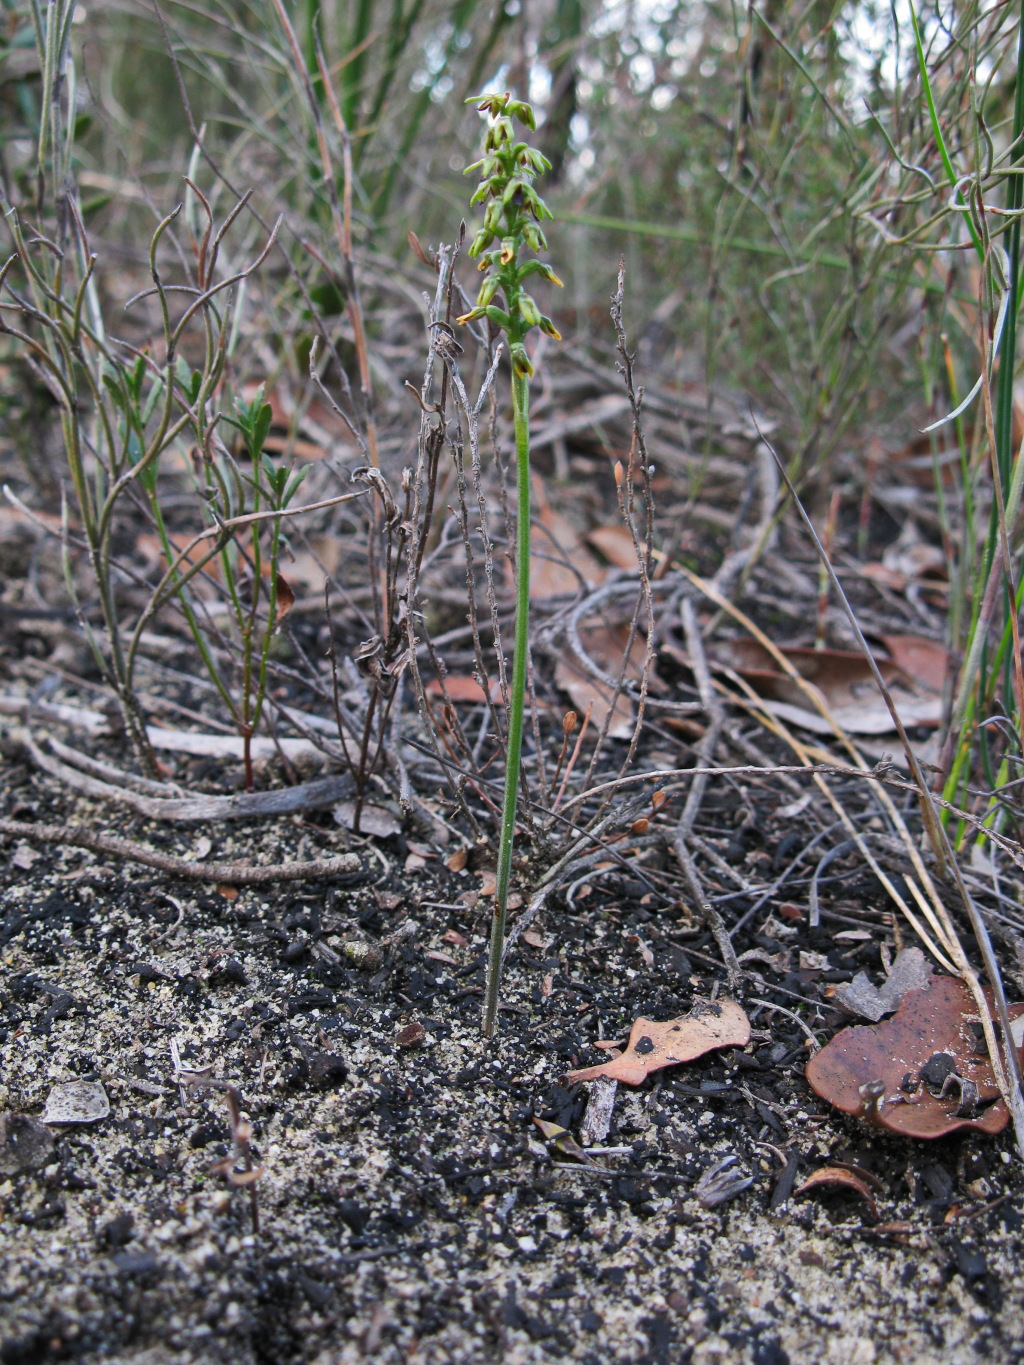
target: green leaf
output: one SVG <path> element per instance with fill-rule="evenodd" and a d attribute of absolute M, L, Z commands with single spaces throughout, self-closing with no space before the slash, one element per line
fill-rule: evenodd
<path fill-rule="evenodd" d="M 344 312 L 346 308 L 345 295 L 335 281 L 328 281 L 312 287 L 309 291 L 309 295 L 319 314 L 325 317 L 336 316 Z"/>
<path fill-rule="evenodd" d="M 255 460 L 262 454 L 264 445 L 272 422 L 272 409 L 270 404 L 264 403 L 259 409 L 252 424 L 250 443 L 250 455 Z"/>

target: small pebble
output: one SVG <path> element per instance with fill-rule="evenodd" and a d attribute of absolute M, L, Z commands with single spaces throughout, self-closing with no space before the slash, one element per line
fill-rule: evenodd
<path fill-rule="evenodd" d="M 103 1086 L 98 1082 L 72 1081 L 55 1085 L 48 1096 L 42 1120 L 46 1124 L 87 1124 L 101 1121 L 109 1115 L 110 1106 Z"/>
<path fill-rule="evenodd" d="M 0 1175 L 5 1176 L 23 1174 L 45 1167 L 53 1155 L 55 1144 L 52 1134 L 40 1121 L 27 1115 L 18 1113 L 1 1113 L 0 1118 Z"/>

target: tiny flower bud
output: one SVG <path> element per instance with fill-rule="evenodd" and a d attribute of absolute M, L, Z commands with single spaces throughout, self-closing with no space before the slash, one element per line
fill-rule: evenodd
<path fill-rule="evenodd" d="M 522 378 L 528 378 L 533 376 L 534 371 L 525 348 L 521 343 L 516 343 L 510 347 L 510 357 L 515 374 Z"/>
<path fill-rule="evenodd" d="M 540 325 L 542 321 L 541 315 L 535 302 L 530 295 L 524 292 L 520 294 L 518 304 L 520 316 L 528 329 Z"/>
<path fill-rule="evenodd" d="M 511 320 L 508 314 L 498 307 L 494 305 L 489 305 L 484 310 L 484 312 L 490 322 L 507 331 L 511 326 Z"/>
<path fill-rule="evenodd" d="M 477 308 L 483 308 L 490 304 L 499 287 L 500 281 L 497 277 L 493 276 L 484 280 L 479 291 L 476 304 Z"/>

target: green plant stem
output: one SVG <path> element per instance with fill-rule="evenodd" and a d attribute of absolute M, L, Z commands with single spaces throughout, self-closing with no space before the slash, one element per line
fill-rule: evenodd
<path fill-rule="evenodd" d="M 483 1032 L 488 1039 L 494 1035 L 499 1004 L 499 993 L 519 784 L 528 654 L 530 554 L 529 379 L 513 371 L 512 388 L 517 474 L 516 603 L 512 678 L 509 699 L 509 719 L 505 784 L 496 878 L 496 885 L 485 994 Z"/>
<path fill-rule="evenodd" d="M 1007 211 L 1010 223 L 1005 240 L 1005 247 L 1009 261 L 1009 288 L 1010 300 L 999 348 L 1000 362 L 997 379 L 996 422 L 996 442 L 999 473 L 1005 487 L 1009 486 L 1012 471 L 1013 451 L 1012 447 L 1013 385 L 1016 354 L 1017 315 L 1020 302 L 1020 213 L 1024 200 L 1024 187 L 1021 176 L 1010 174 L 1007 186 Z M 1018 166 L 1024 156 L 1021 140 L 1024 135 L 1024 4 L 1019 18 L 1022 26 L 1018 35 L 1017 74 L 1012 132 L 1014 147 L 1011 166 Z"/>

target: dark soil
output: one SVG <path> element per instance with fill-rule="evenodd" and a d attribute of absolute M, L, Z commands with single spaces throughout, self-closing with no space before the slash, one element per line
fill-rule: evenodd
<path fill-rule="evenodd" d="M 102 1084 L 111 1113 L 98 1124 L 57 1127 L 44 1164 L 0 1182 L 0 1361 L 436 1362 L 577 1360 L 591 1362 L 958 1362 L 1024 1359 L 1018 1272 L 1024 1187 L 1009 1136 L 910 1144 L 825 1113 L 802 1077 L 809 1041 L 795 1020 L 750 998 L 796 1010 L 822 1041 L 841 1021 L 826 992 L 864 967 L 877 975 L 884 923 L 878 891 L 854 865 L 832 865 L 841 878 L 820 932 L 774 914 L 736 947 L 762 950 L 742 999 L 754 1023 L 752 1044 L 657 1074 L 636 1091 L 620 1086 L 604 1154 L 588 1169 L 542 1140 L 534 1116 L 577 1131 L 589 1089 L 562 1081 L 565 1070 L 602 1059 L 592 1040 L 623 1037 L 638 1014 L 668 1019 L 725 986 L 712 938 L 680 909 L 651 911 L 643 883 L 623 876 L 551 906 L 510 961 L 499 1037 L 487 1046 L 478 1032 L 487 915 L 476 872 L 447 873 L 441 855 L 417 858 L 399 836 L 363 849 L 365 872 L 354 886 L 301 885 L 269 892 L 202 889 L 71 849 L 9 846 L 1 928 L 0 1108 L 39 1117 L 54 1084 L 80 1078 Z M 11 762 L 3 775 L 2 813 L 117 831 L 167 851 L 188 852 L 201 838 L 111 815 Z M 212 833 L 214 857 L 280 861 L 339 849 L 338 829 L 298 819 Z M 221 1091 L 182 1084 L 192 1071 L 236 1085 L 251 1123 L 256 1183 L 236 1189 L 211 1168 L 233 1155 L 228 1107 Z M 881 1178 L 877 1221 L 856 1194 L 796 1198 L 793 1185 L 835 1158 L 858 1164 Z M 738 855 L 748 866 L 784 860 L 784 835 L 763 803 L 755 847 Z M 741 1190 L 710 1209 L 694 1194 L 698 1180 L 729 1157 Z M 356 968 L 345 953 L 350 943 L 375 945 Z M 872 939 L 836 940 L 855 923 L 871 927 Z"/>

